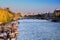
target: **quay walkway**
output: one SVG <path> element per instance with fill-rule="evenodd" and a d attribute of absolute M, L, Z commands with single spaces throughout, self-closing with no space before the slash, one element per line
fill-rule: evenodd
<path fill-rule="evenodd" d="M 0 27 L 0 40 L 18 40 L 16 39 L 18 32 L 18 28 L 17 30 L 18 25 L 18 21 L 16 20 L 5 24 L 1 24 Z"/>

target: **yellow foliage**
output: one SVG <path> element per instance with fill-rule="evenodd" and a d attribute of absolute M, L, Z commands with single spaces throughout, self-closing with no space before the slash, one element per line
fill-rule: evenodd
<path fill-rule="evenodd" d="M 13 19 L 13 15 L 8 12 L 9 11 L 2 9 L 4 8 L 0 8 L 0 22 L 3 22 L 4 23 L 12 20 Z"/>
<path fill-rule="evenodd" d="M 16 20 L 20 18 L 21 17 L 21 13 L 15 13 L 15 14 L 14 20 Z"/>

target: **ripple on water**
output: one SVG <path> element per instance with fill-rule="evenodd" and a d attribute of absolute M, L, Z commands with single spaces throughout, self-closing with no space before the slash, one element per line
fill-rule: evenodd
<path fill-rule="evenodd" d="M 60 23 L 48 22 L 50 21 L 42 20 L 31 20 L 33 19 L 27 20 L 28 19 L 24 20 L 19 20 L 20 22 L 19 26 L 18 30 L 19 28 L 19 33 L 18 40 L 60 40 Z"/>

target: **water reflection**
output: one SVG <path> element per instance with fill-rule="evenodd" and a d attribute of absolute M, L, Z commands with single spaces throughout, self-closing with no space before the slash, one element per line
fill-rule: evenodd
<path fill-rule="evenodd" d="M 20 23 L 19 26 L 18 30 L 19 28 L 19 33 L 18 40 L 60 40 L 60 23 L 56 22 L 57 23 L 46 21 L 48 20 L 39 20 L 35 19 L 37 20 L 29 19 L 30 20 L 26 19 L 24 20 L 19 20 Z"/>

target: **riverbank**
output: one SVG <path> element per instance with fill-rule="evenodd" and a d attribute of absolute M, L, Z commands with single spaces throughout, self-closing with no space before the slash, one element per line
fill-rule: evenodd
<path fill-rule="evenodd" d="M 41 20 L 45 20 L 53 22 L 60 22 L 60 19 L 58 18 L 37 18 L 31 17 L 33 18 L 29 17 L 23 17 L 19 20 L 28 19 L 36 19 Z"/>
<path fill-rule="evenodd" d="M 14 21 L 6 23 L 7 24 L 1 24 L 0 27 L 0 39 L 8 40 L 9 39 L 15 39 L 16 40 L 16 39 L 18 32 L 18 28 L 17 30 L 18 26 L 18 20 L 14 20 Z"/>
<path fill-rule="evenodd" d="M 9 38 L 11 40 L 13 38 L 17 38 L 16 37 L 18 33 L 18 19 L 20 19 L 21 15 L 21 13 L 17 13 L 13 12 L 8 8 L 1 8 L 0 6 L 0 39 L 8 40 Z M 17 39 L 15 39 L 15 40 L 16 40 Z"/>

